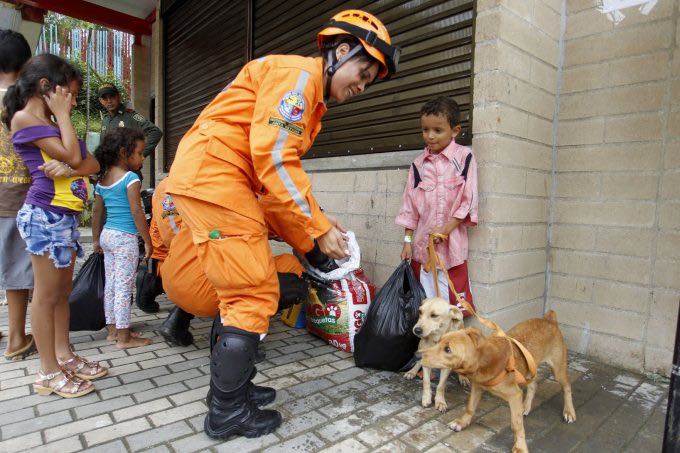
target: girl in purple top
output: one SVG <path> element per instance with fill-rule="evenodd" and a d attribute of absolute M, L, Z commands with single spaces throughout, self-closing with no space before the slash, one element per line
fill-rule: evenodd
<path fill-rule="evenodd" d="M 89 381 L 107 374 L 107 369 L 94 362 L 90 362 L 73 353 L 69 345 L 69 298 L 76 254 L 83 255 L 78 241 L 78 214 L 87 198 L 87 183 L 82 176 L 97 173 L 100 166 L 77 138 L 70 118 L 82 81 L 77 70 L 56 55 L 43 54 L 33 58 L 24 65 L 15 84 L 8 89 L 3 100 L 5 107 L 2 120 L 11 128 L 14 147 L 28 167 L 32 180 L 25 203 L 17 215 L 17 226 L 31 256 L 35 282 L 31 313 L 33 333 L 40 356 L 41 367 L 34 385 L 36 392 L 42 395 L 54 393 L 67 398 L 80 396 L 94 391 L 94 385 Z"/>

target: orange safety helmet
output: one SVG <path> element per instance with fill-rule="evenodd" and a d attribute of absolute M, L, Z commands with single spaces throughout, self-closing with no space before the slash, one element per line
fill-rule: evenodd
<path fill-rule="evenodd" d="M 336 36 L 341 35 L 352 35 L 358 39 L 367 53 L 379 62 L 380 68 L 377 77 L 381 79 L 387 79 L 396 72 L 401 50 L 398 46 L 392 46 L 389 34 L 383 23 L 372 14 L 359 10 L 346 10 L 336 14 L 332 18 L 317 35 L 317 43 L 320 50 L 327 49 L 326 43 Z M 338 69 L 339 65 L 331 65 L 331 75 Z"/>

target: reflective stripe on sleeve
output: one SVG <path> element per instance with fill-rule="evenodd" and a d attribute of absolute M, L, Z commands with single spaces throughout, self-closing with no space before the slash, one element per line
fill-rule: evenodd
<path fill-rule="evenodd" d="M 273 148 L 272 157 L 275 167 L 277 173 L 287 189 L 289 194 L 304 214 L 311 218 L 311 210 L 306 200 L 299 191 L 289 174 L 283 163 L 282 151 L 288 137 L 288 131 L 282 128 L 279 132 L 279 134 Z M 309 77 L 309 73 L 305 71 L 301 71 L 301 73 L 296 84 L 295 90 L 304 93 Z"/>

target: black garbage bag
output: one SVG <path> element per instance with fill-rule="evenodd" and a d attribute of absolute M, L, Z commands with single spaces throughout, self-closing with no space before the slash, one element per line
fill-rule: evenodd
<path fill-rule="evenodd" d="M 418 310 L 422 301 L 425 297 L 425 291 L 417 280 L 415 275 L 408 261 L 403 261 L 388 280 L 369 307 L 364 324 L 354 340 L 355 349 L 354 356 L 356 365 L 360 367 L 367 367 L 392 371 L 399 371 L 410 361 L 418 346 L 419 340 L 413 333 L 412 329 L 418 318 Z"/>
<path fill-rule="evenodd" d="M 76 277 L 73 283 L 73 288 L 69 297 L 70 317 L 70 331 L 96 331 L 102 329 L 106 324 L 104 308 L 105 268 L 103 254 L 93 253 L 86 260 Z"/>

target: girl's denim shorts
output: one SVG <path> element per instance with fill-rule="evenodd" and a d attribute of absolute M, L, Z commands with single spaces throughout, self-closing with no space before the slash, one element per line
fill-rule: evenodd
<path fill-rule="evenodd" d="M 80 234 L 77 228 L 79 223 L 78 215 L 72 214 L 61 214 L 52 212 L 26 202 L 18 212 L 16 220 L 19 233 L 26 243 L 26 249 L 30 254 L 42 256 L 49 251 L 49 258 L 54 264 L 56 268 L 65 268 L 71 265 L 74 249 L 79 257 L 83 257 L 83 251 L 78 241 Z"/>

